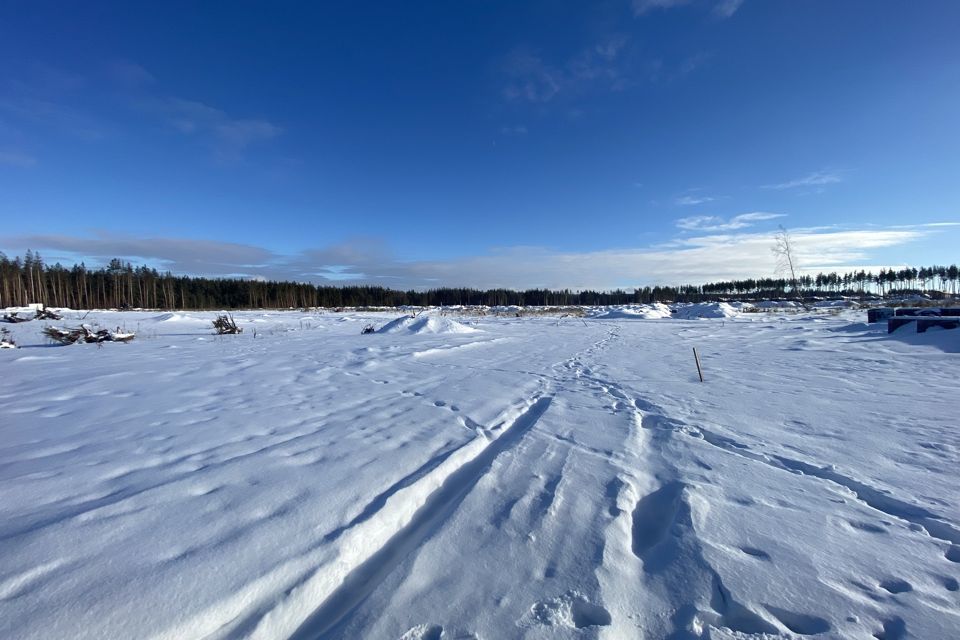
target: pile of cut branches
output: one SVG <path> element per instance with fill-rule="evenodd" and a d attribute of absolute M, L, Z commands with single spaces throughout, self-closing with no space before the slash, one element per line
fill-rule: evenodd
<path fill-rule="evenodd" d="M 29 321 L 32 318 L 21 317 L 16 313 L 9 314 L 5 314 L 3 317 L 3 321 L 10 323 L 20 323 Z"/>
<path fill-rule="evenodd" d="M 9 332 L 5 327 L 0 330 L 0 349 L 9 349 L 18 348 Z"/>
<path fill-rule="evenodd" d="M 231 334 L 237 334 L 242 333 L 242 328 L 238 327 L 231 315 L 223 314 L 218 316 L 216 320 L 213 321 L 213 325 L 218 335 Z"/>
<path fill-rule="evenodd" d="M 87 343 L 120 342 L 128 342 L 135 338 L 135 333 L 121 331 L 119 327 L 114 331 L 103 329 L 95 331 L 84 325 L 74 328 L 61 328 L 50 326 L 44 328 L 43 333 L 52 340 L 62 344 Z"/>
<path fill-rule="evenodd" d="M 49 308 L 45 308 L 36 310 L 36 314 L 35 319 L 40 320 L 62 320 L 62 315 Z"/>

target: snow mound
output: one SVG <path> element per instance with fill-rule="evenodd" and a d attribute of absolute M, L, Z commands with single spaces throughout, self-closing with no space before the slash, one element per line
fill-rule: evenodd
<path fill-rule="evenodd" d="M 175 313 L 165 313 L 153 317 L 152 320 L 159 322 L 174 322 L 191 321 L 196 322 L 198 319 L 185 314 Z"/>
<path fill-rule="evenodd" d="M 671 317 L 671 311 L 669 307 L 661 303 L 655 303 L 651 305 L 631 305 L 619 307 L 614 307 L 604 308 L 591 317 L 598 319 L 658 319 Z"/>
<path fill-rule="evenodd" d="M 731 318 L 740 315 L 739 311 L 729 304 L 724 302 L 717 303 L 700 303 L 678 306 L 674 308 L 673 317 L 681 319 L 716 318 Z"/>
<path fill-rule="evenodd" d="M 860 306 L 855 301 L 849 300 L 827 300 L 825 301 L 820 301 L 813 304 L 813 307 L 818 308 L 852 308 Z"/>
<path fill-rule="evenodd" d="M 773 300 L 765 300 L 756 303 L 755 306 L 761 309 L 784 308 L 795 308 L 799 306 L 796 302 L 791 301 Z"/>
<path fill-rule="evenodd" d="M 398 333 L 415 334 L 462 334 L 478 332 L 478 329 L 467 326 L 450 318 L 433 315 L 427 315 L 417 317 L 403 316 L 388 323 L 376 332 L 392 334 Z"/>

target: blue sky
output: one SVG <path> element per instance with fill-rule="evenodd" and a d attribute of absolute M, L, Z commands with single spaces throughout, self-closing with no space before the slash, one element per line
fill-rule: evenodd
<path fill-rule="evenodd" d="M 443 285 L 602 288 L 774 275 L 771 234 L 781 224 L 792 232 L 803 269 L 813 270 L 956 262 L 960 236 L 960 4 L 954 1 L 612 0 L 594 2 L 278 3 L 253 2 L 67 3 L 38 1 L 3 3 L 0 21 L 0 249 L 12 257 L 33 248 L 50 261 L 100 263 L 116 256 L 180 273 L 292 279 L 322 283 L 363 281 L 403 288 Z"/>

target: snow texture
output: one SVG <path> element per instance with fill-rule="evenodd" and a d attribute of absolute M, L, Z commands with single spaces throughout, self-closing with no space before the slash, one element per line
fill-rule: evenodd
<path fill-rule="evenodd" d="M 68 312 L 66 320 L 137 332 L 129 344 L 53 346 L 41 337 L 42 321 L 9 326 L 20 349 L 0 351 L 0 638 L 25 639 L 341 638 L 442 640 L 456 638 L 953 638 L 960 637 L 960 436 L 955 419 L 960 330 L 887 335 L 885 326 L 864 324 L 862 311 L 748 313 L 722 304 L 677 307 L 673 318 L 636 322 L 634 309 L 609 309 L 609 315 L 562 323 L 555 317 L 445 317 L 435 313 L 392 321 L 394 313 L 237 312 L 241 335 L 213 336 L 214 313 Z M 699 350 L 706 382 L 699 383 L 691 350 Z M 359 335 L 368 323 L 397 332 Z"/>

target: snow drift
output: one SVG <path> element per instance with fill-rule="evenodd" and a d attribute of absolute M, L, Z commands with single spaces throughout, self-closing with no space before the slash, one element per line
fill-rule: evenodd
<path fill-rule="evenodd" d="M 432 315 L 422 315 L 417 317 L 403 316 L 388 323 L 379 329 L 376 333 L 391 334 L 462 334 L 478 332 L 478 330 L 447 317 Z"/>
<path fill-rule="evenodd" d="M 649 305 L 633 305 L 603 308 L 591 316 L 596 319 L 658 319 L 671 317 L 671 310 L 667 305 L 660 303 L 656 303 Z"/>
<path fill-rule="evenodd" d="M 717 318 L 731 318 L 740 315 L 739 311 L 728 303 L 722 302 L 717 303 L 701 303 L 685 305 L 678 305 L 674 308 L 673 317 L 680 319 Z"/>

